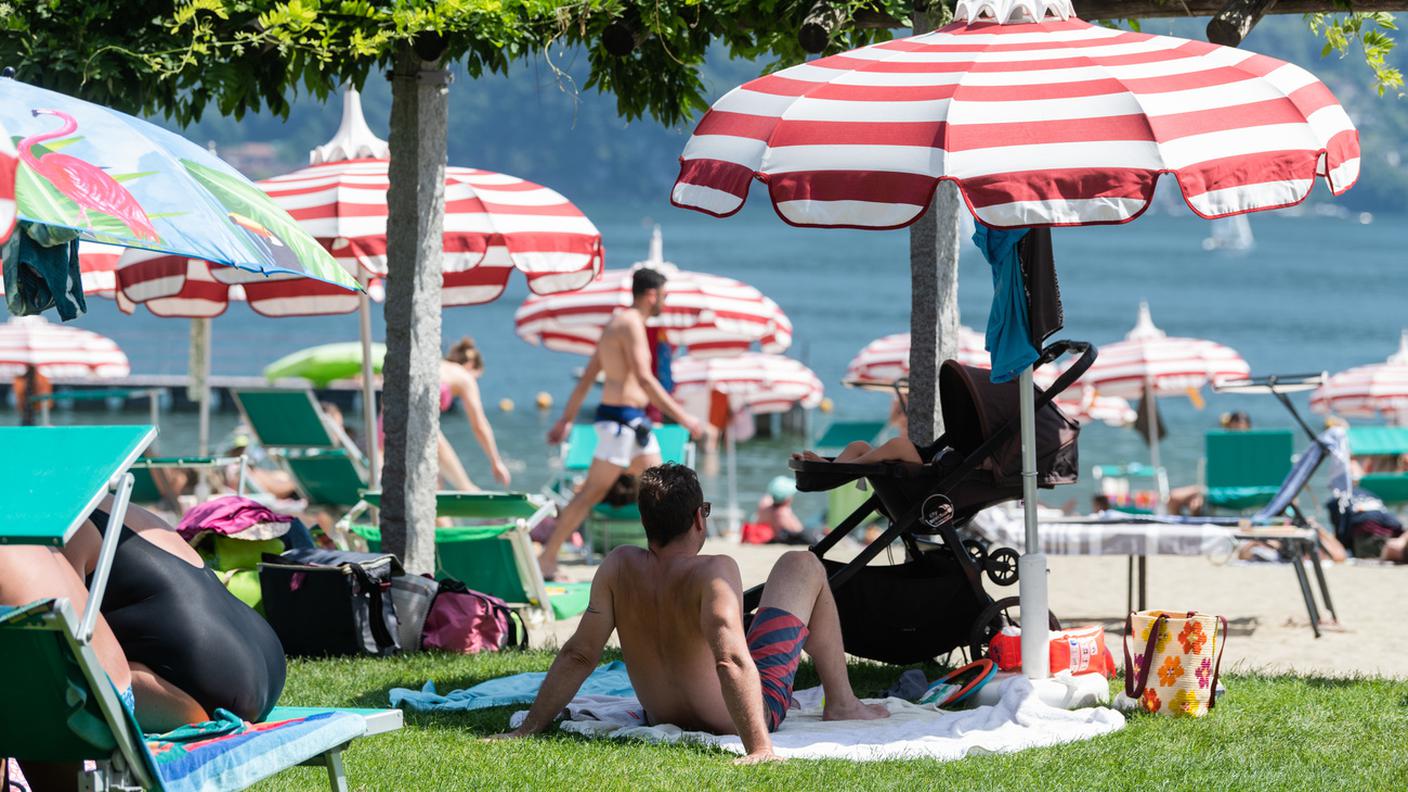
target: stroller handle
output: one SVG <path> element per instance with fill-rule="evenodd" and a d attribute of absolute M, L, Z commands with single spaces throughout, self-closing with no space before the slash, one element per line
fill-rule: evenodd
<path fill-rule="evenodd" d="M 1062 393 L 1084 374 L 1097 359 L 1098 349 L 1088 341 L 1056 340 L 1044 348 L 1034 366 L 1035 368 L 1050 364 L 1068 352 L 1079 356 L 1054 382 L 1039 395 L 1034 407 L 1039 410 L 1054 400 L 1056 396 Z"/>

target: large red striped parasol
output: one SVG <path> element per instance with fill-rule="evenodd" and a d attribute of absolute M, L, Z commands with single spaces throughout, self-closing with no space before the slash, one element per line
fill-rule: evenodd
<path fill-rule="evenodd" d="M 867 345 L 849 364 L 844 384 L 857 387 L 888 390 L 894 387 L 897 381 L 908 376 L 909 364 L 910 333 L 899 333 L 879 338 Z M 1088 386 L 1077 392 L 1063 394 L 1055 400 L 1062 411 L 1082 424 L 1095 421 L 1118 427 L 1132 424 L 1137 416 L 1127 400 L 1100 394 Z M 965 326 L 960 326 L 957 362 L 980 368 L 990 368 L 990 357 L 986 349 L 983 335 Z M 1041 369 L 1036 384 L 1040 387 L 1049 387 L 1057 375 L 1045 373 L 1050 369 Z"/>
<path fill-rule="evenodd" d="M 1355 367 L 1335 374 L 1311 395 L 1311 407 L 1318 412 L 1325 413 L 1333 412 L 1347 417 L 1375 418 L 1382 417 L 1394 423 L 1408 423 L 1408 331 L 1401 336 L 1399 350 L 1382 363 Z"/>
<path fill-rule="evenodd" d="M 29 366 L 35 366 L 45 377 L 122 377 L 131 374 L 128 359 L 115 342 L 106 337 L 84 329 L 50 322 L 41 315 L 13 317 L 0 326 L 0 378 L 9 378 L 19 375 Z"/>
<path fill-rule="evenodd" d="M 882 228 L 905 226 L 924 214 L 939 180 L 954 181 L 977 220 L 994 227 L 1119 223 L 1134 219 L 1149 206 L 1159 176 L 1172 173 L 1192 211 L 1209 218 L 1292 205 L 1305 199 L 1319 175 L 1337 196 L 1354 184 L 1360 168 L 1357 131 L 1329 89 L 1304 69 L 1266 56 L 1213 44 L 1102 27 L 1078 20 L 1067 2 L 1035 2 L 1031 11 L 1003 2 L 1002 19 L 992 20 L 993 3 L 961 3 L 953 24 L 932 33 L 890 41 L 791 67 L 746 83 L 721 98 L 702 119 L 684 151 L 672 198 L 674 204 L 722 216 L 739 211 L 754 177 L 765 183 L 778 215 L 795 225 Z"/>
<path fill-rule="evenodd" d="M 1226 379 L 1241 379 L 1250 375 L 1249 366 L 1235 350 L 1216 342 L 1202 339 L 1171 337 L 1153 324 L 1147 303 L 1141 303 L 1137 323 L 1122 341 L 1101 346 L 1099 357 L 1080 381 L 1104 395 L 1138 399 L 1150 386 L 1156 395 L 1184 393 Z"/>
<path fill-rule="evenodd" d="M 484 170 L 451 166 L 445 169 L 444 256 L 444 305 L 484 304 L 498 298 L 515 268 L 523 272 L 533 293 L 545 294 L 584 287 L 602 270 L 604 252 L 599 231 L 579 209 L 556 191 L 515 177 Z M 333 254 L 346 269 L 379 277 L 386 274 L 386 236 L 389 153 L 385 142 L 375 137 L 367 127 L 356 91 L 346 92 L 342 125 L 332 140 L 312 153 L 312 166 L 258 183 L 267 193 Z"/>
<path fill-rule="evenodd" d="M 819 405 L 824 395 L 824 388 L 820 380 L 808 367 L 793 359 L 774 354 L 752 352 L 728 357 L 685 355 L 675 360 L 672 367 L 675 386 L 674 395 L 682 401 L 702 392 L 718 391 L 728 396 L 732 408 L 737 411 L 747 410 L 755 414 L 786 411 L 796 404 L 810 410 Z"/>
<path fill-rule="evenodd" d="M 899 380 L 909 376 L 910 333 L 897 333 L 878 338 L 866 345 L 849 363 L 844 381 L 847 385 L 872 388 L 890 388 Z M 958 336 L 958 351 L 955 359 L 967 366 L 990 367 L 990 358 L 985 348 L 985 341 L 983 335 L 965 326 L 960 326 Z"/>
<path fill-rule="evenodd" d="M 581 290 L 549 295 L 530 295 L 515 313 L 515 329 L 521 339 L 553 350 L 585 355 L 593 354 L 603 329 L 615 313 L 632 305 L 631 284 L 634 271 L 645 266 L 667 274 L 666 297 L 662 314 L 650 320 L 653 325 L 666 328 L 669 341 L 677 346 L 687 348 L 690 355 L 732 354 L 748 350 L 756 343 L 763 352 L 778 353 L 786 350 L 792 342 L 792 324 L 780 307 L 753 287 L 730 278 L 681 270 L 665 260 L 659 226 L 654 229 L 648 258 L 627 270 L 610 270 Z"/>
<path fill-rule="evenodd" d="M 954 23 L 933 33 L 887 42 L 792 67 L 754 80 L 728 93 L 704 116 L 682 155 L 672 203 L 719 216 L 739 211 L 755 178 L 765 183 L 776 212 L 795 225 L 881 229 L 908 225 L 927 211 L 940 181 L 952 181 L 978 221 L 999 228 L 1122 223 L 1146 210 L 1160 175 L 1172 173 L 1190 207 L 1205 218 L 1295 205 L 1306 198 L 1318 176 L 1338 195 L 1358 179 L 1358 133 L 1329 90 L 1304 69 L 1242 50 L 1091 25 L 1077 19 L 1068 0 L 957 0 Z M 1019 562 L 1022 612 L 1047 611 L 1045 556 L 1038 552 L 1035 420 L 1031 366 L 1019 378 L 1026 553 Z M 1023 625 L 1023 674 L 1038 681 L 1049 676 L 1045 622 L 1038 618 Z M 839 573 L 850 574 L 876 557 L 905 527 L 895 523 Z M 1045 695 L 1061 701 L 1070 690 L 1042 682 Z"/>

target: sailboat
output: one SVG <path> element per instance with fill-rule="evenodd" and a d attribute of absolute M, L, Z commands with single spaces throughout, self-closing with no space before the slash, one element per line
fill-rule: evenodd
<path fill-rule="evenodd" d="M 1230 217 L 1213 220 L 1210 225 L 1211 231 L 1210 235 L 1202 241 L 1202 246 L 1205 251 L 1214 251 L 1245 252 L 1254 248 L 1255 242 L 1247 215 L 1235 215 Z"/>

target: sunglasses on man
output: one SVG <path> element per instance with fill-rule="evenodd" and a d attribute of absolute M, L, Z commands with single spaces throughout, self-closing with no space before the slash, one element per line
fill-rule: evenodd
<path fill-rule="evenodd" d="M 699 507 L 702 517 L 706 519 L 709 518 L 711 511 L 711 503 L 706 501 Z"/>

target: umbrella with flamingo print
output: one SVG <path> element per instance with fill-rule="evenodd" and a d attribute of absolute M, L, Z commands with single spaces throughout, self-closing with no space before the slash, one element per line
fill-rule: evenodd
<path fill-rule="evenodd" d="M 353 291 L 357 282 L 283 210 L 232 167 L 190 141 L 141 119 L 7 77 L 0 77 L 0 120 L 17 152 L 14 196 L 19 220 L 74 230 L 80 239 L 203 259 L 264 274 L 284 273 L 322 280 Z"/>
<path fill-rule="evenodd" d="M 1069 0 L 958 0 L 952 24 L 930 33 L 877 44 L 773 72 L 730 91 L 705 114 L 683 152 L 672 203 L 721 217 L 740 211 L 753 180 L 764 182 L 776 212 L 791 225 L 883 229 L 908 226 L 927 211 L 942 180 L 952 182 L 977 220 L 992 229 L 1113 224 L 1134 220 L 1148 207 L 1161 176 L 1171 174 L 1191 209 L 1209 219 L 1301 203 L 1321 177 L 1336 196 L 1349 189 L 1360 174 L 1358 131 L 1327 87 L 1299 67 L 1244 50 L 1093 25 L 1077 18 Z M 1030 364 L 1019 383 L 1026 547 L 1038 548 L 1034 386 Z M 1022 629 L 1023 673 L 1058 698 L 1063 694 L 1050 684 L 1046 619 L 1033 618 Z M 1030 552 L 1018 563 L 1023 612 L 1046 613 L 1045 556 Z M 898 537 L 904 526 L 893 527 L 838 574 L 852 575 Z"/>

